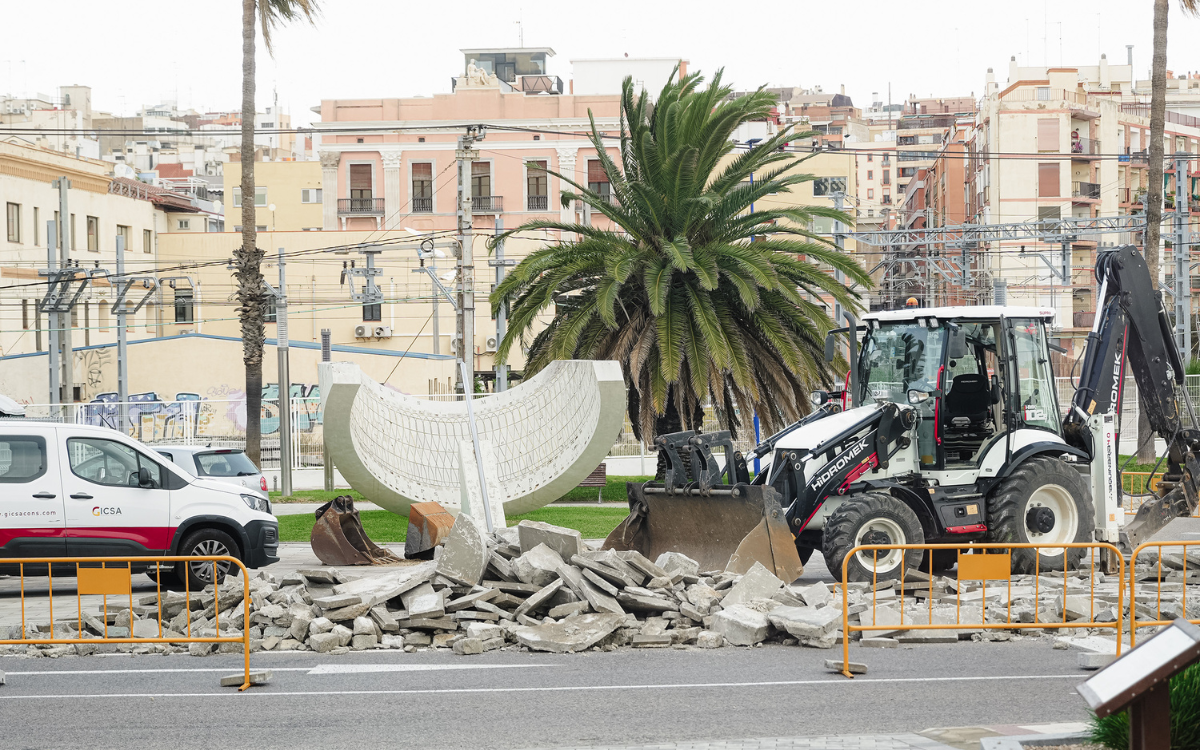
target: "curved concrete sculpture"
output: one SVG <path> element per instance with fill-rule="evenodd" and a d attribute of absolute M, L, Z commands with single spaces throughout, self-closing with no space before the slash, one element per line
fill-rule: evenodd
<path fill-rule="evenodd" d="M 490 506 L 506 515 L 523 513 L 552 502 L 580 483 L 607 455 L 622 429 L 626 404 L 625 387 L 619 363 L 612 361 L 556 361 L 529 380 L 501 393 L 473 400 L 473 407 L 481 445 Z M 331 458 L 349 484 L 372 502 L 404 516 L 413 502 L 435 501 L 457 515 L 465 498 L 478 496 L 479 477 L 464 401 L 436 402 L 399 394 L 368 378 L 355 363 L 320 363 L 320 387 L 324 405 L 324 438 Z M 470 513 L 482 519 L 482 508 L 467 508 Z"/>

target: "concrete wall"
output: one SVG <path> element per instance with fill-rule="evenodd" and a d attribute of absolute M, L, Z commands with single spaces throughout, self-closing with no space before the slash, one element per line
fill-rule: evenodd
<path fill-rule="evenodd" d="M 266 206 L 257 206 L 256 225 L 268 227 L 268 231 L 309 231 L 322 228 L 322 202 L 302 203 L 302 189 L 322 189 L 322 176 L 320 162 L 289 161 L 285 162 L 256 162 L 254 172 L 256 187 L 266 188 Z M 235 206 L 234 192 L 241 184 L 241 162 L 230 162 L 223 171 L 224 198 L 223 203 L 227 231 L 233 231 L 234 227 L 241 224 L 241 207 Z M 274 204 L 276 209 L 273 213 L 266 208 Z"/>

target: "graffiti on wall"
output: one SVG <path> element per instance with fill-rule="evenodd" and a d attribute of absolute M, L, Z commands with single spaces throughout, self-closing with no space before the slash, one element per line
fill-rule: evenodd
<path fill-rule="evenodd" d="M 312 432 L 322 421 L 320 409 L 320 387 L 316 384 L 292 383 L 289 389 L 295 412 L 295 423 L 292 430 L 304 433 Z M 210 397 L 226 401 L 225 417 L 244 433 L 246 425 L 246 401 L 244 391 L 223 386 L 208 389 Z M 277 384 L 263 385 L 260 425 L 262 435 L 273 435 L 279 431 L 279 390 Z"/>

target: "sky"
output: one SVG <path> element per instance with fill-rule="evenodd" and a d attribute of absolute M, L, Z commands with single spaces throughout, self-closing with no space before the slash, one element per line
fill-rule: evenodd
<path fill-rule="evenodd" d="M 259 43 L 258 109 L 275 99 L 299 126 L 316 119 L 309 109 L 325 98 L 373 98 L 449 93 L 451 77 L 462 72 L 461 48 L 520 46 L 554 48 L 548 71 L 568 80 L 573 59 L 630 57 L 679 57 L 689 60 L 691 70 L 711 73 L 720 67 L 738 89 L 766 86 L 818 86 L 833 92 L 843 85 L 858 107 L 869 107 L 872 91 L 899 102 L 909 96 L 981 95 L 989 66 L 1003 86 L 1011 55 L 1024 65 L 1095 65 L 1103 51 L 1113 64 L 1124 64 L 1129 43 L 1138 79 L 1148 78 L 1152 38 L 1152 0 L 1073 2 L 1022 0 L 944 4 L 887 1 L 762 3 L 741 4 L 711 1 L 607 0 L 601 3 L 506 0 L 488 3 L 325 0 L 316 27 L 298 23 L 275 31 L 273 58 Z M 0 56 L 0 90 L 17 95 L 56 94 L 59 84 L 91 85 L 95 110 L 131 114 L 141 106 L 169 101 L 201 111 L 237 109 L 240 105 L 241 57 L 240 2 L 191 3 L 157 0 L 124 0 L 101 11 L 93 0 L 51 0 L 51 13 L 38 14 L 54 37 L 33 33 L 9 34 Z M 1200 70 L 1200 19 L 1184 17 L 1172 1 L 1167 67 L 1177 73 Z"/>

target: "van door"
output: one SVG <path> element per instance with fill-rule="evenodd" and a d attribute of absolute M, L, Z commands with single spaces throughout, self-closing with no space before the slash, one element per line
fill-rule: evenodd
<path fill-rule="evenodd" d="M 67 469 L 63 474 L 66 508 L 67 546 L 70 556 L 128 556 L 162 553 L 169 548 L 175 530 L 169 526 L 170 493 L 164 486 L 165 470 L 158 462 L 128 443 L 116 440 L 85 435 L 70 435 L 65 441 L 62 460 Z"/>
<path fill-rule="evenodd" d="M 64 500 L 62 491 L 57 450 L 54 441 L 55 430 L 31 430 L 27 433 L 19 429 L 0 436 L 0 557 L 64 557 L 66 552 Z"/>

